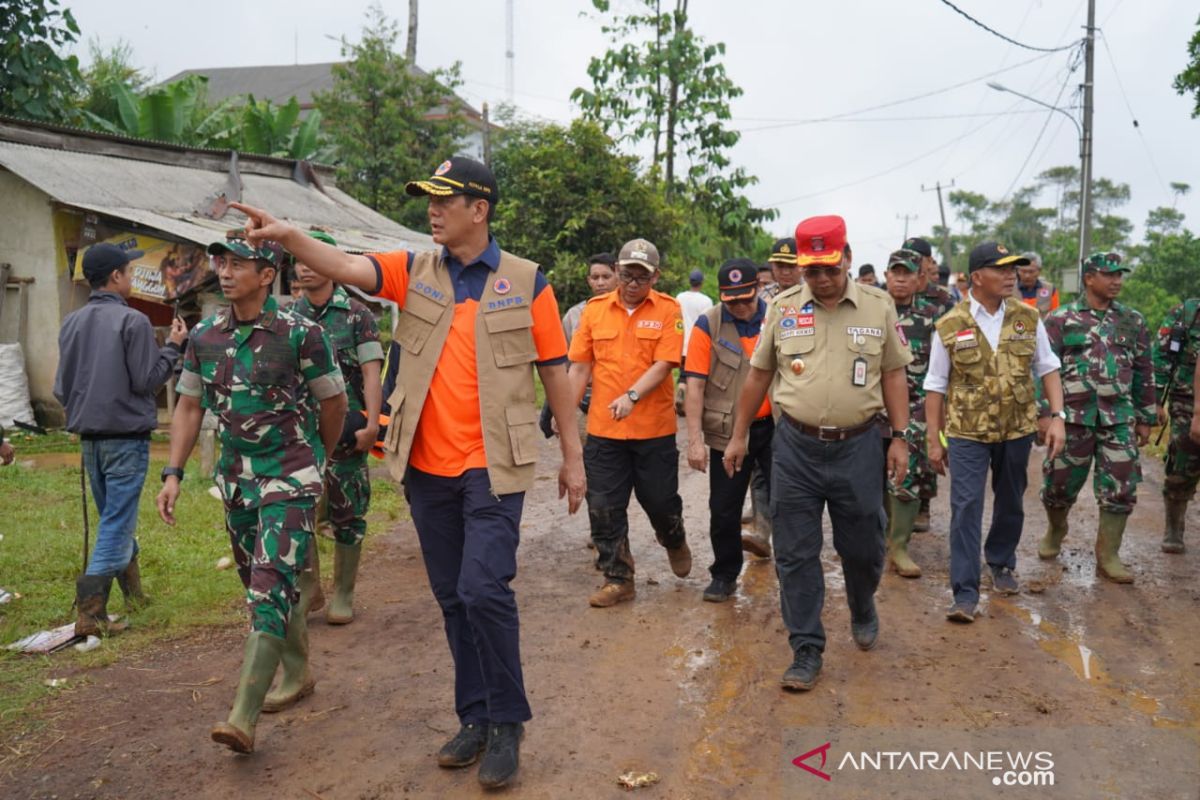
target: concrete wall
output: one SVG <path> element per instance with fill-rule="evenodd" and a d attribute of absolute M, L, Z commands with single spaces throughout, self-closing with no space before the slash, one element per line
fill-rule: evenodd
<path fill-rule="evenodd" d="M 12 264 L 11 277 L 31 277 L 35 280 L 28 288 L 29 293 L 23 345 L 31 397 L 37 411 L 39 406 L 59 409 L 52 392 L 58 360 L 57 336 L 61 320 L 67 310 L 64 306 L 74 291 L 67 276 L 54 220 L 54 211 L 49 196 L 8 171 L 0 170 L 0 220 L 5 220 L 0 232 L 0 261 Z"/>

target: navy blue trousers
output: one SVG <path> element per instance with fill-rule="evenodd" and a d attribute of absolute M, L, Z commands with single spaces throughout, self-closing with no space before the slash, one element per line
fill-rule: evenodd
<path fill-rule="evenodd" d="M 525 693 L 519 651 L 519 621 L 515 595 L 509 585 L 515 574 L 524 492 L 493 496 L 486 469 L 471 469 L 456 477 L 435 476 L 409 467 L 405 481 L 405 495 L 411 509 L 432 591 L 443 613 L 445 629 L 455 667 L 455 706 L 462 724 L 525 722 L 532 717 Z"/>
<path fill-rule="evenodd" d="M 852 622 L 867 622 L 872 616 L 874 595 L 883 574 L 885 516 L 882 506 L 884 456 L 879 435 L 873 430 L 842 442 L 823 442 L 796 429 L 785 420 L 775 426 L 770 495 L 774 550 L 782 615 L 794 653 L 807 644 L 824 652 L 826 637 L 821 618 L 825 594 L 825 580 L 820 556 L 823 544 L 822 515 L 826 506 L 830 512 L 833 546 L 840 557 Z"/>
<path fill-rule="evenodd" d="M 1017 549 L 1023 529 L 1023 498 L 1027 485 L 1027 468 L 1034 435 L 1029 435 L 999 443 L 986 443 L 960 438 L 948 438 L 949 466 L 951 477 L 950 576 L 955 602 L 978 603 L 981 571 L 980 552 L 984 499 L 988 469 L 992 471 L 993 508 L 991 524 L 984 547 L 984 559 L 990 567 L 1007 567 L 1015 570 Z"/>

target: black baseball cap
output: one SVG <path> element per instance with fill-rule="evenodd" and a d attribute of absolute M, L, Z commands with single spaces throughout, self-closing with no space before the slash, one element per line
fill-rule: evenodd
<path fill-rule="evenodd" d="M 988 267 L 1015 266 L 1023 266 L 1031 263 L 1030 259 L 1022 255 L 1013 255 L 1004 245 L 989 241 L 976 246 L 970 253 L 968 271 L 972 273 L 980 269 Z"/>
<path fill-rule="evenodd" d="M 409 181 L 405 186 L 405 192 L 411 196 L 419 196 L 428 195 L 441 197 L 459 194 L 482 198 L 494 204 L 499 200 L 498 187 L 492 171 L 482 162 L 463 156 L 456 156 L 442 162 L 429 179 Z"/>
<path fill-rule="evenodd" d="M 779 263 L 789 265 L 796 265 L 796 240 L 792 237 L 787 237 L 776 240 L 773 244 L 768 259 L 768 263 Z"/>
<path fill-rule="evenodd" d="M 745 258 L 735 258 L 727 261 L 723 264 L 718 273 L 718 285 L 721 301 L 730 301 L 743 299 L 755 296 L 758 290 L 757 277 L 758 265 L 752 260 Z"/>
<path fill-rule="evenodd" d="M 85 278 L 92 284 L 107 279 L 108 274 L 143 256 L 145 251 L 133 249 L 126 250 L 112 243 L 99 243 L 88 248 L 82 259 L 82 270 Z"/>
<path fill-rule="evenodd" d="M 873 264 L 867 263 L 860 266 L 858 270 L 858 277 L 864 277 L 867 275 L 875 275 L 875 269 Z"/>
<path fill-rule="evenodd" d="M 911 250 L 919 254 L 923 257 L 932 258 L 932 247 L 928 241 L 919 237 L 910 237 L 904 243 L 901 249 Z"/>

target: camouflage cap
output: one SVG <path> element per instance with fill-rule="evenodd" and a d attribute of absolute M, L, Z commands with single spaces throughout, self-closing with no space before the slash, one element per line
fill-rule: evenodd
<path fill-rule="evenodd" d="M 922 255 L 919 251 L 904 248 L 891 252 L 888 259 L 887 266 L 888 271 L 895 266 L 902 266 L 914 273 L 919 272 Z"/>
<path fill-rule="evenodd" d="M 1112 251 L 1105 253 L 1094 253 L 1085 260 L 1083 267 L 1085 272 L 1095 271 L 1103 273 L 1130 272 L 1131 268 L 1123 264 L 1121 255 Z"/>
<path fill-rule="evenodd" d="M 271 241 L 264 241 L 257 247 L 253 246 L 245 237 L 245 228 L 239 228 L 227 231 L 225 241 L 213 242 L 208 246 L 207 251 L 210 255 L 219 255 L 227 252 L 244 259 L 260 260 L 277 269 L 285 262 L 286 255 L 283 249 L 278 243 Z"/>

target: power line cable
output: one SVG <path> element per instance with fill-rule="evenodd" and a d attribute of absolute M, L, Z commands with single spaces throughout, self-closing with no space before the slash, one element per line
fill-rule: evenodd
<path fill-rule="evenodd" d="M 805 124 L 832 123 L 887 123 L 974 118 L 992 118 L 1017 114 L 1029 114 L 1040 113 L 1038 109 L 1011 111 L 946 114 L 888 117 L 878 117 L 814 120 L 803 122 L 791 122 L 748 128 L 739 129 L 740 134 L 780 129 Z"/>
<path fill-rule="evenodd" d="M 1103 45 L 1119 89 L 1122 98 L 1138 136 L 1152 168 L 1163 190 L 1170 199 L 1172 194 L 1158 167 L 1148 143 L 1144 136 L 1139 122 L 1132 108 L 1106 37 L 1100 30 L 1100 38 Z"/>
<path fill-rule="evenodd" d="M 1029 153 L 1026 157 L 1018 171 L 1014 174 L 1013 180 L 999 202 L 1004 202 L 1010 196 L 1033 156 L 1055 112 L 1060 110 L 1058 104 L 1070 81 L 1071 77 L 1078 67 L 1078 62 L 1070 68 L 1054 101 L 1050 105 L 1054 107 L 1046 111 L 1047 116 L 1037 136 Z"/>
<path fill-rule="evenodd" d="M 944 4 L 977 26 L 1005 41 L 1016 46 L 1033 51 L 1049 53 L 1064 51 L 1080 45 L 1078 40 L 1062 46 L 1050 48 L 1037 47 L 1025 44 L 1003 34 L 988 26 L 947 0 L 939 0 Z"/>
<path fill-rule="evenodd" d="M 776 202 L 767 204 L 768 207 L 777 207 L 824 194 L 828 194 L 865 183 L 892 173 L 935 154 L 961 140 L 972 135 L 987 126 L 990 122 L 986 121 L 981 124 L 943 143 L 932 149 L 887 169 L 844 184 L 797 196 Z"/>
<path fill-rule="evenodd" d="M 892 107 L 945 93 L 960 88 L 1049 57 L 1049 54 L 1034 57 L 1011 66 L 996 70 L 941 88 L 892 101 L 842 113 L 814 118 L 750 118 L 744 117 L 736 118 L 732 121 L 802 124 L 831 121 Z"/>

